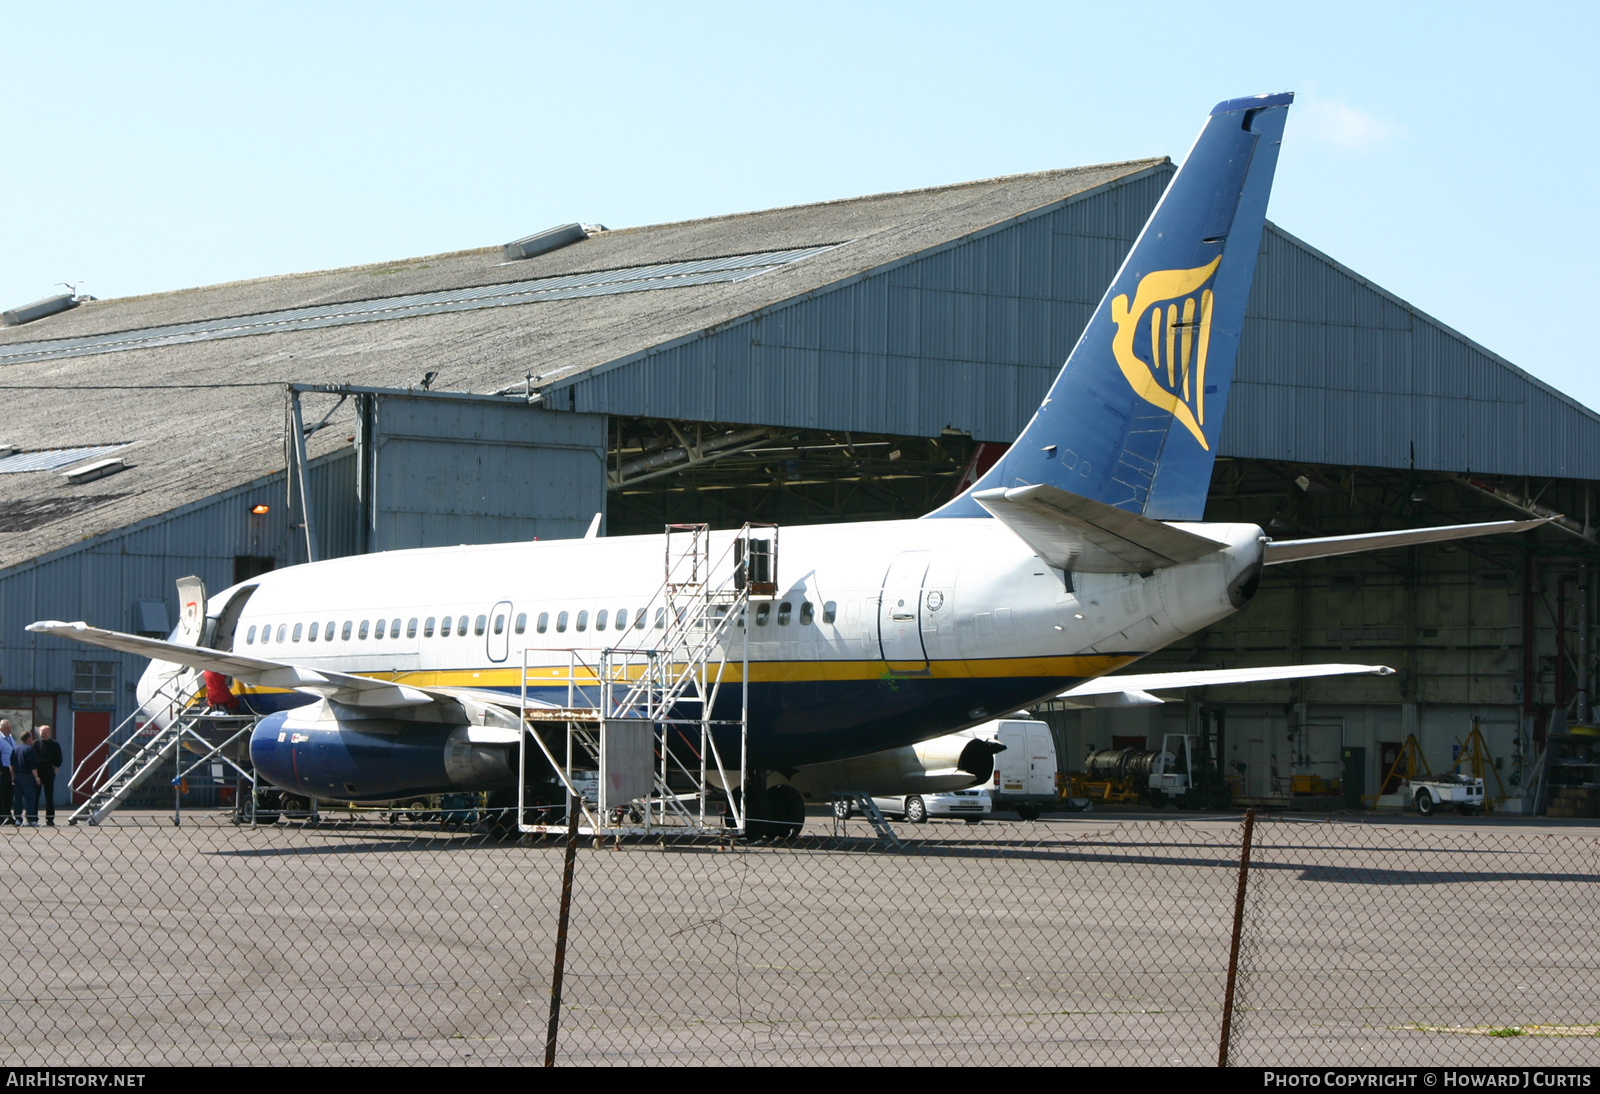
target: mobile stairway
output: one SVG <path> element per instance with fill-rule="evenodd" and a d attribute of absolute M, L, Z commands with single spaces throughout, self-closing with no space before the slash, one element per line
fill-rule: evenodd
<path fill-rule="evenodd" d="M 67 823 L 97 825 L 161 769 L 170 755 L 175 766 L 173 824 L 181 823 L 181 784 L 197 771 L 220 762 L 237 777 L 236 810 L 240 819 L 250 819 L 244 812 L 254 804 L 255 773 L 230 756 L 242 740 L 247 742 L 260 716 L 210 708 L 203 698 L 203 688 L 198 698 L 185 701 L 179 696 L 194 679 L 191 674 L 178 674 L 146 704 L 122 722 L 74 768 L 68 784 L 74 800 L 83 800 L 67 818 Z M 186 743 L 198 757 L 185 768 L 182 762 Z"/>
<path fill-rule="evenodd" d="M 745 615 L 752 600 L 771 600 L 776 594 L 777 526 L 747 522 L 715 558 L 707 524 L 668 525 L 665 531 L 664 582 L 630 628 L 608 647 L 564 650 L 566 665 L 550 665 L 550 650 L 524 652 L 520 714 L 526 728 L 519 753 L 518 829 L 529 835 L 567 832 L 572 802 L 578 806 L 578 833 L 599 840 L 607 836 L 741 836 L 752 832 L 739 794 L 726 794 L 727 813 L 722 810 L 725 788 L 743 786 L 748 775 L 749 653 Z M 526 780 L 530 747 L 537 748 L 558 778 L 567 804 L 530 819 Z M 734 705 L 723 689 L 737 689 L 737 717 L 717 717 L 718 702 Z M 565 702 L 559 705 L 535 697 L 565 688 Z M 580 775 L 593 772 L 594 784 Z"/>

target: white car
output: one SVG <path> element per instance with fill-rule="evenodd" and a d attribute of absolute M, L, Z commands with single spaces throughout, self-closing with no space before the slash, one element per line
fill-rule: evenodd
<path fill-rule="evenodd" d="M 918 795 L 873 797 L 872 801 L 884 815 L 902 818 L 911 823 L 923 823 L 931 817 L 959 817 L 973 824 L 991 816 L 993 808 L 991 796 L 988 787 L 976 787 L 971 789 Z M 841 801 L 836 803 L 836 816 L 843 807 L 847 811 L 849 803 Z"/>

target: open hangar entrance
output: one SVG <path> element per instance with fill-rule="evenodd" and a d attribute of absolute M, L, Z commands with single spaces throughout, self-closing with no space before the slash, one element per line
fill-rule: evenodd
<path fill-rule="evenodd" d="M 1310 663 L 1384 664 L 1397 670 L 1392 677 L 1363 676 L 1199 689 L 1157 708 L 1075 710 L 1051 703 L 1037 713 L 1055 728 L 1062 765 L 1075 766 L 1085 751 L 1132 743 L 1159 749 L 1164 735 L 1224 725 L 1223 768 L 1245 798 L 1281 803 L 1341 796 L 1346 778 L 1359 778 L 1362 793 L 1375 794 L 1410 736 L 1433 771 L 1448 770 L 1478 731 L 1493 766 L 1486 789 L 1518 797 L 1529 785 L 1549 737 L 1590 719 L 1597 654 L 1590 633 L 1596 610 L 1595 483 L 1579 480 L 1498 477 L 1373 467 L 1334 467 L 1223 457 L 1218 462 L 1207 504 L 1207 520 L 1255 522 L 1271 536 L 1301 538 L 1392 528 L 1557 516 L 1539 532 L 1382 551 L 1268 568 L 1251 605 L 1193 637 L 1147 657 L 1129 672 L 1174 671 Z M 1352 749 L 1360 771 L 1345 772 L 1343 750 Z"/>

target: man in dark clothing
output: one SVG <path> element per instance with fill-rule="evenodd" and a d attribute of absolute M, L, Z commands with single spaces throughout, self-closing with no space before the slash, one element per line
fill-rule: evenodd
<path fill-rule="evenodd" d="M 54 740 L 53 728 L 47 724 L 39 727 L 39 739 L 34 748 L 38 763 L 40 785 L 45 805 L 45 824 L 50 827 L 54 825 L 55 807 L 54 796 L 56 776 L 65 760 L 60 744 Z"/>
<path fill-rule="evenodd" d="M 13 816 L 20 825 L 26 812 L 27 825 L 38 827 L 39 776 L 37 756 L 33 747 L 34 734 L 29 730 L 23 734 L 19 745 L 13 753 L 13 771 L 17 785 Z"/>
<path fill-rule="evenodd" d="M 0 719 L 0 825 L 13 824 L 12 811 L 14 796 L 14 775 L 12 763 L 16 746 L 12 724 L 9 719 Z"/>

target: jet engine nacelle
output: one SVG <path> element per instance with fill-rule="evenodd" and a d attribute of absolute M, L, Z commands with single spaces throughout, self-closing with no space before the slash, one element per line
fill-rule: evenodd
<path fill-rule="evenodd" d="M 809 800 L 826 800 L 838 793 L 853 792 L 879 796 L 937 793 L 969 788 L 987 782 L 994 772 L 994 755 L 1005 748 L 996 742 L 957 733 L 912 745 L 845 760 L 800 767 L 787 775 L 787 780 Z"/>
<path fill-rule="evenodd" d="M 269 715 L 258 724 L 251 737 L 250 752 L 257 774 L 274 785 L 306 797 L 353 801 L 381 801 L 407 795 L 505 789 L 516 787 L 517 731 L 491 726 L 416 721 L 370 714 L 324 700 L 311 705 Z"/>

